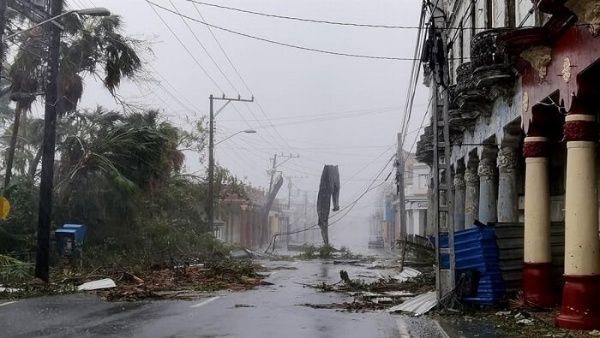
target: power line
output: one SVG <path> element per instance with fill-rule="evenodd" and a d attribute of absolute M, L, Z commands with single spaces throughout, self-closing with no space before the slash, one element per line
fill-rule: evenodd
<path fill-rule="evenodd" d="M 189 56 L 193 59 L 196 64 L 204 73 L 221 92 L 225 92 L 208 72 L 200 63 L 194 55 L 184 43 L 181 39 L 168 24 L 156 9 L 151 4 L 157 5 L 149 1 L 146 1 L 165 26 L 182 47 L 183 47 Z M 178 14 L 177 13 L 164 7 L 160 6 L 159 7 L 169 11 L 173 13 Z"/>
<path fill-rule="evenodd" d="M 189 56 L 193 59 L 196 64 L 220 91 L 225 92 L 222 88 L 216 81 L 202 65 L 180 38 L 154 7 L 152 2 L 146 1 L 155 13 L 182 47 L 183 47 Z M 234 109 L 239 115 L 246 123 L 249 128 L 253 128 L 247 121 L 236 106 L 234 105 Z M 161 6 L 159 7 L 177 15 L 183 18 L 187 17 L 186 16 L 173 11 Z M 210 58 L 214 61 L 217 66 L 220 69 L 212 57 Z M 260 137 L 264 139 L 264 138 L 261 134 Z M 211 55 L 205 50 L 207 54 Z M 198 38 L 198 42 L 201 43 L 199 40 Z M 235 86 L 233 86 L 236 91 Z M 255 120 L 257 118 L 254 116 Z"/>
<path fill-rule="evenodd" d="M 230 58 L 222 45 L 212 30 L 210 26 L 206 26 L 208 30 L 217 44 L 219 48 L 225 57 L 229 64 L 234 70 L 236 74 L 243 84 L 244 86 L 253 97 L 254 93 L 250 89 L 248 85 Z M 202 14 L 196 4 L 194 4 L 194 7 L 196 11 L 203 21 L 205 21 L 205 20 Z"/>
<path fill-rule="evenodd" d="M 192 0 L 186 0 L 195 4 L 196 4 L 234 11 L 260 16 L 267 17 L 289 20 L 314 23 L 334 25 L 357 27 L 373 28 L 396 29 L 414 29 L 418 27 L 404 26 L 393 25 L 375 24 L 364 24 L 347 22 L 343 22 L 326 20 L 322 20 L 303 18 L 282 15 L 265 13 L 238 8 Z"/>
<path fill-rule="evenodd" d="M 410 79 L 409 80 L 409 89 L 407 92 L 404 116 L 401 127 L 402 141 L 400 145 L 398 145 L 400 149 L 403 149 L 406 136 L 406 129 L 408 128 L 412 115 L 412 111 L 416 89 L 420 73 L 421 61 L 419 57 L 419 61 L 413 61 Z M 421 50 L 422 30 L 419 29 L 417 36 L 414 54 L 415 59 L 419 56 Z M 419 27 L 423 27 L 426 7 L 424 0 L 422 6 Z"/>
<path fill-rule="evenodd" d="M 307 47 L 273 40 L 233 30 L 219 26 L 182 14 L 176 12 L 168 8 L 164 7 L 149 0 L 146 0 L 146 2 L 165 11 L 178 15 L 193 21 L 216 29 L 248 38 L 286 47 L 307 51 L 332 55 L 357 58 L 381 60 L 400 61 L 413 61 L 415 58 L 406 58 L 386 56 L 355 54 Z"/>
<path fill-rule="evenodd" d="M 255 96 L 253 92 L 237 68 L 212 30 L 211 26 L 205 26 L 208 30 L 215 41 L 228 62 L 246 89 L 253 96 Z M 291 148 L 287 141 L 272 124 L 268 116 L 259 101 L 255 102 L 259 109 L 259 110 L 271 125 L 272 128 L 279 137 L 288 148 Z M 203 21 L 205 20 L 197 5 L 193 4 L 196 11 Z M 258 121 L 254 115 L 253 110 L 250 106 L 246 105 L 247 109 L 250 111 L 254 118 Z"/>
<path fill-rule="evenodd" d="M 218 8 L 233 11 L 259 16 L 295 21 L 313 23 L 333 25 L 344 26 L 368 28 L 398 29 L 421 29 L 421 26 L 394 25 L 378 24 L 366 24 L 347 22 L 328 20 L 324 20 L 305 18 L 275 14 L 261 12 L 221 5 L 193 0 L 185 0 L 196 5 L 200 5 Z M 448 30 L 461 30 L 470 29 L 472 28 L 458 27 L 447 27 Z M 476 28 L 479 29 L 487 29 L 486 27 Z"/>
<path fill-rule="evenodd" d="M 188 23 L 182 15 L 181 17 L 181 13 L 175 5 L 172 0 L 168 0 L 178 14 L 180 16 L 181 20 L 188 29 L 193 36 L 196 41 L 205 53 L 216 67 L 234 91 L 239 92 L 235 85 L 234 85 L 229 78 L 223 71 L 219 65 L 208 51 L 204 45 L 200 40 L 197 35 L 192 29 Z"/>
<path fill-rule="evenodd" d="M 346 111 L 325 113 L 309 114 L 296 115 L 286 116 L 278 118 L 269 119 L 278 121 L 281 120 L 300 120 L 318 118 L 332 118 L 340 116 L 349 115 L 355 115 L 359 114 L 362 115 L 366 115 L 377 114 L 396 110 L 400 108 L 399 106 L 395 106 L 391 107 L 374 108 L 366 109 L 352 110 Z M 268 120 L 256 120 L 259 122 L 263 122 Z M 234 120 L 226 120 L 229 121 L 236 121 Z"/>
<path fill-rule="evenodd" d="M 344 218 L 348 215 L 357 204 L 366 194 L 375 189 L 381 186 L 386 183 L 391 176 L 393 171 L 388 174 L 384 180 L 384 181 L 375 186 L 373 186 L 378 179 L 385 170 L 389 164 L 390 164 L 394 157 L 391 157 L 382 169 L 378 173 L 372 181 L 368 186 L 363 193 L 362 193 L 354 200 L 331 216 L 332 221 L 327 225 L 330 227 L 335 224 L 340 222 Z M 282 233 L 278 233 L 274 235 L 272 241 L 278 236 L 286 235 L 290 235 L 310 230 L 318 227 L 318 223 L 310 226 L 297 230 L 290 232 Z M 343 210 L 348 210 L 343 214 L 333 221 L 333 218 L 340 214 Z"/>

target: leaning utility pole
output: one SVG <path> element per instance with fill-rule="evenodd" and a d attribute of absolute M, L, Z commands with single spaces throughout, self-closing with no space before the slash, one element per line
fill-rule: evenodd
<path fill-rule="evenodd" d="M 209 230 L 214 232 L 214 209 L 215 205 L 214 188 L 214 172 L 215 168 L 214 159 L 214 122 L 216 116 L 230 103 L 235 101 L 238 102 L 254 102 L 254 96 L 250 99 L 242 99 L 238 94 L 238 98 L 227 98 L 223 93 L 222 97 L 216 97 L 212 95 L 209 96 L 210 107 L 209 124 L 209 150 L 208 183 L 208 198 L 207 211 Z M 214 111 L 214 100 L 225 101 L 224 105 L 215 112 Z"/>
<path fill-rule="evenodd" d="M 289 154 L 287 155 L 282 153 L 279 155 L 274 153 L 274 157 L 270 160 L 272 160 L 272 167 L 270 170 L 270 179 L 269 192 L 271 192 L 273 184 L 275 172 L 276 174 L 276 168 L 286 162 L 294 158 L 299 158 L 299 154 Z M 285 158 L 285 161 L 279 164 L 277 163 L 278 157 L 278 156 L 281 158 Z"/>
<path fill-rule="evenodd" d="M 58 99 L 57 81 L 59 69 L 60 45 L 60 37 L 61 29 L 56 25 L 46 25 L 49 32 L 49 48 L 47 70 L 47 77 L 45 97 L 44 129 L 42 147 L 42 161 L 40 185 L 40 194 L 37 237 L 37 246 L 35 276 L 46 282 L 49 280 L 49 258 L 50 238 L 53 192 L 54 159 L 55 153 L 56 115 L 56 106 Z M 49 17 L 58 17 L 62 12 L 63 0 L 51 0 Z"/>

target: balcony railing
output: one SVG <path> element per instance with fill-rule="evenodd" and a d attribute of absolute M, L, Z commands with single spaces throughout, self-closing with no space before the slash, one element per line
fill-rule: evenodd
<path fill-rule="evenodd" d="M 509 66 L 510 57 L 505 51 L 502 45 L 498 41 L 497 37 L 502 34 L 510 31 L 510 29 L 504 28 L 497 28 L 484 31 L 475 35 L 471 43 L 472 57 L 472 67 L 475 72 L 483 67 L 488 67 Z"/>

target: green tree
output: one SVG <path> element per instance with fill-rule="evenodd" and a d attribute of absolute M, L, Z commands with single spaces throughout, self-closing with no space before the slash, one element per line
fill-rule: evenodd
<path fill-rule="evenodd" d="M 83 75 L 88 74 L 101 77 L 105 88 L 116 97 L 116 90 L 123 78 L 132 78 L 141 70 L 142 62 L 135 47 L 141 42 L 124 36 L 120 33 L 121 21 L 118 15 L 100 18 L 86 18 L 82 20 L 75 14 L 65 16 L 62 21 L 65 28 L 60 52 L 61 56 L 58 82 L 59 93 L 58 112 L 61 116 L 74 111 L 83 94 Z M 31 108 L 43 86 L 45 73 L 43 56 L 46 42 L 42 29 L 35 29 L 25 34 L 12 62 L 8 73 L 11 81 L 10 96 L 16 105 L 10 143 L 6 159 L 6 167 L 7 183 L 10 179 L 18 141 L 22 115 Z M 41 155 L 36 154 L 30 158 L 30 173 L 35 174 Z"/>

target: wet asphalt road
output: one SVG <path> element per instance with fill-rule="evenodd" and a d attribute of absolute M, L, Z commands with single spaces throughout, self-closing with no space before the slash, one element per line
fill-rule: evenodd
<path fill-rule="evenodd" d="M 307 262 L 263 262 L 269 266 L 294 266 L 295 270 L 274 270 L 266 280 L 275 284 L 245 292 L 213 294 L 203 299 L 193 301 L 105 302 L 92 295 L 81 294 L 20 300 L 14 303 L 0 300 L 0 337 L 94 337 L 98 336 L 121 337 L 328 337 L 448 337 L 437 321 L 425 318 L 416 318 L 379 312 L 352 313 L 326 309 L 315 309 L 301 305 L 306 303 L 319 304 L 337 303 L 353 300 L 344 295 L 335 293 L 323 293 L 300 284 L 315 284 L 321 281 L 334 282 L 339 281 L 339 269 L 347 269 L 351 276 L 378 273 L 360 267 L 335 265 L 330 262 L 311 261 Z"/>

